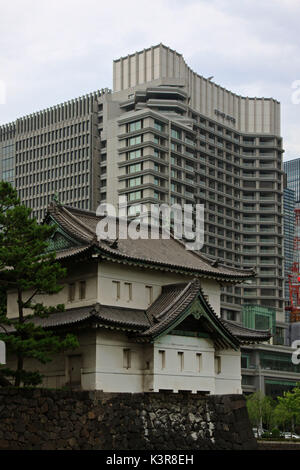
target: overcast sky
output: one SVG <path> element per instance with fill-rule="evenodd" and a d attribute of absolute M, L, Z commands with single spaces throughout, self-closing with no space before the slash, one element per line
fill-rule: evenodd
<path fill-rule="evenodd" d="M 0 124 L 12 121 L 21 116 L 105 87 L 112 88 L 112 60 L 161 42 L 183 54 L 186 61 L 194 71 L 204 76 L 214 76 L 215 82 L 239 94 L 250 96 L 274 97 L 282 103 L 282 134 L 284 138 L 285 160 L 300 157 L 300 104 L 293 104 L 292 97 L 296 90 L 291 87 L 293 83 L 300 88 L 300 39 L 299 34 L 300 0 L 113 0 L 107 1 L 95 0 L 0 0 L 1 7 L 0 24 L 0 103 L 4 83 L 6 88 L 6 99 L 4 104 L 0 104 Z"/>

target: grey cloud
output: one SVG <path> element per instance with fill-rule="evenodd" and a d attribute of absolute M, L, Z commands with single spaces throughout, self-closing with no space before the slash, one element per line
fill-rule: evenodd
<path fill-rule="evenodd" d="M 112 87 L 112 60 L 145 47 L 162 42 L 181 52 L 192 69 L 205 76 L 214 75 L 216 82 L 238 93 L 271 96 L 280 100 L 282 104 L 283 123 L 282 128 L 287 157 L 292 158 L 300 155 L 300 141 L 297 136 L 300 123 L 300 105 L 291 105 L 291 83 L 300 78 L 300 49 L 298 27 L 300 4 L 298 0 L 182 0 L 137 0 L 101 2 L 97 0 L 54 0 L 50 2 L 33 0 L 11 0 L 1 5 L 0 30 L 0 79 L 7 83 L 7 103 L 0 106 L 0 124 L 10 121 L 18 117 L 103 87 Z"/>

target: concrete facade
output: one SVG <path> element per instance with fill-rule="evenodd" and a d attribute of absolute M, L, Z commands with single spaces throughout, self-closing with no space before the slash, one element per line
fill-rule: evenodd
<path fill-rule="evenodd" d="M 69 101 L 39 112 L 21 118 L 12 123 L 0 127 L 0 178 L 13 184 L 16 188 L 21 201 L 33 210 L 33 215 L 40 221 L 44 218 L 46 207 L 54 197 L 66 203 L 85 209 L 96 209 L 99 203 L 99 183 L 100 177 L 98 160 L 100 153 L 100 144 L 97 123 L 98 99 L 110 91 L 106 89 Z"/>
<path fill-rule="evenodd" d="M 166 85 L 183 87 L 189 96 L 189 106 L 197 112 L 224 125 L 224 119 L 229 127 L 244 133 L 280 135 L 280 106 L 277 100 L 270 98 L 250 98 L 237 95 L 206 78 L 194 72 L 186 63 L 182 55 L 160 43 L 160 45 L 149 48 L 121 58 L 114 61 L 113 77 L 113 92 L 119 92 L 124 90 L 129 93 L 140 89 L 146 84 L 151 83 L 159 85 L 163 79 Z M 216 110 L 226 115 L 216 113 Z"/>
<path fill-rule="evenodd" d="M 252 393 L 258 390 L 265 394 L 275 398 L 279 395 L 282 395 L 284 391 L 291 390 L 299 383 L 300 369 L 300 365 L 293 364 L 292 359 L 292 354 L 295 350 L 290 347 L 278 345 L 274 346 L 266 344 L 261 344 L 254 347 L 250 345 L 243 348 L 242 355 L 242 384 L 243 392 L 247 394 Z"/>

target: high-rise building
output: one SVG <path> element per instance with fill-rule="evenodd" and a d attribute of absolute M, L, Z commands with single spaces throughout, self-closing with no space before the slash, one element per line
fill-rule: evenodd
<path fill-rule="evenodd" d="M 14 122 L 0 127 L 0 178 L 11 183 L 16 187 L 19 196 L 25 204 L 33 209 L 33 215 L 41 222 L 47 206 L 55 195 L 63 202 L 85 209 L 95 209 L 99 203 L 100 178 L 99 167 L 99 160 L 100 154 L 98 128 L 98 103 L 109 90 L 102 90 L 18 119 Z"/>
<path fill-rule="evenodd" d="M 3 177 L 13 179 L 21 199 L 34 210 L 34 215 L 41 219 L 48 203 L 56 193 L 61 202 L 84 208 L 95 209 L 101 200 L 117 204 L 119 195 L 127 195 L 130 215 L 138 214 L 142 203 L 201 203 L 205 204 L 206 230 L 204 252 L 233 266 L 257 267 L 257 278 L 251 285 L 224 288 L 222 295 L 222 314 L 227 319 L 240 320 L 241 299 L 245 298 L 247 305 L 252 304 L 276 308 L 278 321 L 283 322 L 283 251 L 282 231 L 283 217 L 282 196 L 283 192 L 282 141 L 280 134 L 280 104 L 272 98 L 251 98 L 239 96 L 192 71 L 185 62 L 181 54 L 161 44 L 114 61 L 113 92 L 97 92 L 22 118 L 0 129 L 1 156 Z"/>
<path fill-rule="evenodd" d="M 103 103 L 103 128 L 100 136 L 105 142 L 108 157 L 102 167 L 106 169 L 107 191 L 101 191 L 101 199 L 116 203 L 119 194 L 126 194 L 130 205 L 129 214 L 139 213 L 141 203 L 162 202 L 183 204 L 193 202 L 205 204 L 206 229 L 204 252 L 210 256 L 218 258 L 233 266 L 257 267 L 257 277 L 251 285 L 224 288 L 222 295 L 222 314 L 225 318 L 239 321 L 242 299 L 247 303 L 275 308 L 278 322 L 284 327 L 283 298 L 283 236 L 282 231 L 283 217 L 282 196 L 283 192 L 282 141 L 280 134 L 280 104 L 274 99 L 241 97 L 197 74 L 188 67 L 180 54 L 162 45 L 154 47 L 114 61 L 114 90 Z"/>
<path fill-rule="evenodd" d="M 284 171 L 286 175 L 286 182 L 287 188 L 288 188 L 294 191 L 295 195 L 295 201 L 296 203 L 300 203 L 300 158 L 295 159 L 284 162 Z"/>
<path fill-rule="evenodd" d="M 285 283 L 285 302 L 287 306 L 289 303 L 289 286 L 288 275 L 293 264 L 294 246 L 295 219 L 295 191 L 286 187 L 284 190 L 284 261 Z M 286 322 L 289 322 L 289 312 L 286 312 Z"/>
<path fill-rule="evenodd" d="M 8 124 L 0 127 L 0 180 L 2 180 L 11 183 L 14 187 L 15 183 L 15 124 Z"/>
<path fill-rule="evenodd" d="M 170 204 L 200 203 L 205 205 L 205 243 L 202 252 L 234 267 L 256 267 L 257 276 L 251 283 L 233 287 L 224 285 L 222 289 L 222 317 L 228 320 L 241 321 L 241 309 L 243 304 L 273 309 L 276 314 L 276 326 L 279 338 L 283 336 L 286 328 L 284 308 L 283 237 L 283 186 L 282 139 L 280 133 L 280 103 L 273 98 L 251 98 L 238 95 L 191 70 L 180 53 L 160 44 L 113 61 L 113 91 L 93 94 L 20 119 L 14 123 L 0 127 L 0 160 L 4 177 L 12 179 L 23 201 L 33 208 L 40 220 L 49 201 L 56 192 L 60 201 L 79 207 L 95 209 L 99 202 L 117 203 L 120 195 L 127 195 L 129 216 L 140 215 L 141 205 L 162 202 Z M 1 146 L 10 157 L 5 157 Z"/>

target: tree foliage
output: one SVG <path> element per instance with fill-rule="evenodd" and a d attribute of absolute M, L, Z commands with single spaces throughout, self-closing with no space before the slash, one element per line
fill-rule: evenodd
<path fill-rule="evenodd" d="M 273 424 L 274 418 L 273 411 L 274 413 L 274 402 L 271 397 L 263 395 L 262 392 L 259 391 L 252 394 L 247 397 L 247 406 L 249 418 L 252 425 L 258 428 L 264 426 L 270 429 Z"/>
<path fill-rule="evenodd" d="M 26 385 L 37 385 L 43 379 L 38 371 L 27 371 L 25 365 L 25 359 L 35 359 L 42 363 L 50 362 L 54 353 L 64 350 L 77 347 L 79 341 L 72 335 L 68 334 L 64 338 L 57 336 L 51 331 L 46 331 L 40 326 L 35 325 L 31 319 L 38 317 L 44 317 L 64 309 L 63 304 L 55 307 L 46 307 L 40 302 L 36 303 L 36 296 L 40 296 L 58 293 L 62 287 L 58 282 L 66 275 L 66 271 L 55 259 L 55 253 L 47 252 L 48 240 L 55 231 L 55 227 L 47 225 L 39 225 L 31 215 L 31 210 L 22 205 L 15 190 L 8 183 L 0 182 L 0 321 L 1 325 L 0 334 L 0 339 L 4 340 L 7 346 L 8 354 L 14 355 L 17 359 L 17 365 L 15 370 L 4 368 L 0 369 L 2 375 L 13 378 L 15 386 Z M 17 310 L 15 319 L 8 319 L 4 308 L 5 292 L 10 290 L 15 291 L 17 299 Z"/>
<path fill-rule="evenodd" d="M 255 392 L 247 397 L 247 406 L 249 418 L 252 425 L 258 428 L 262 427 L 262 426 L 269 430 L 275 425 L 279 427 L 283 430 L 288 429 L 292 432 L 291 433 L 295 431 L 295 426 L 300 424 L 300 383 L 298 383 L 296 387 L 291 391 L 284 392 L 283 396 L 280 396 L 275 400 L 268 396 L 263 395 L 261 392 Z"/>
<path fill-rule="evenodd" d="M 284 392 L 283 396 L 278 398 L 278 404 L 275 410 L 276 419 L 279 425 L 283 425 L 285 427 L 287 423 L 290 427 L 291 432 L 294 432 L 296 424 L 300 422 L 300 383 L 298 383 L 296 387 L 291 391 Z"/>

